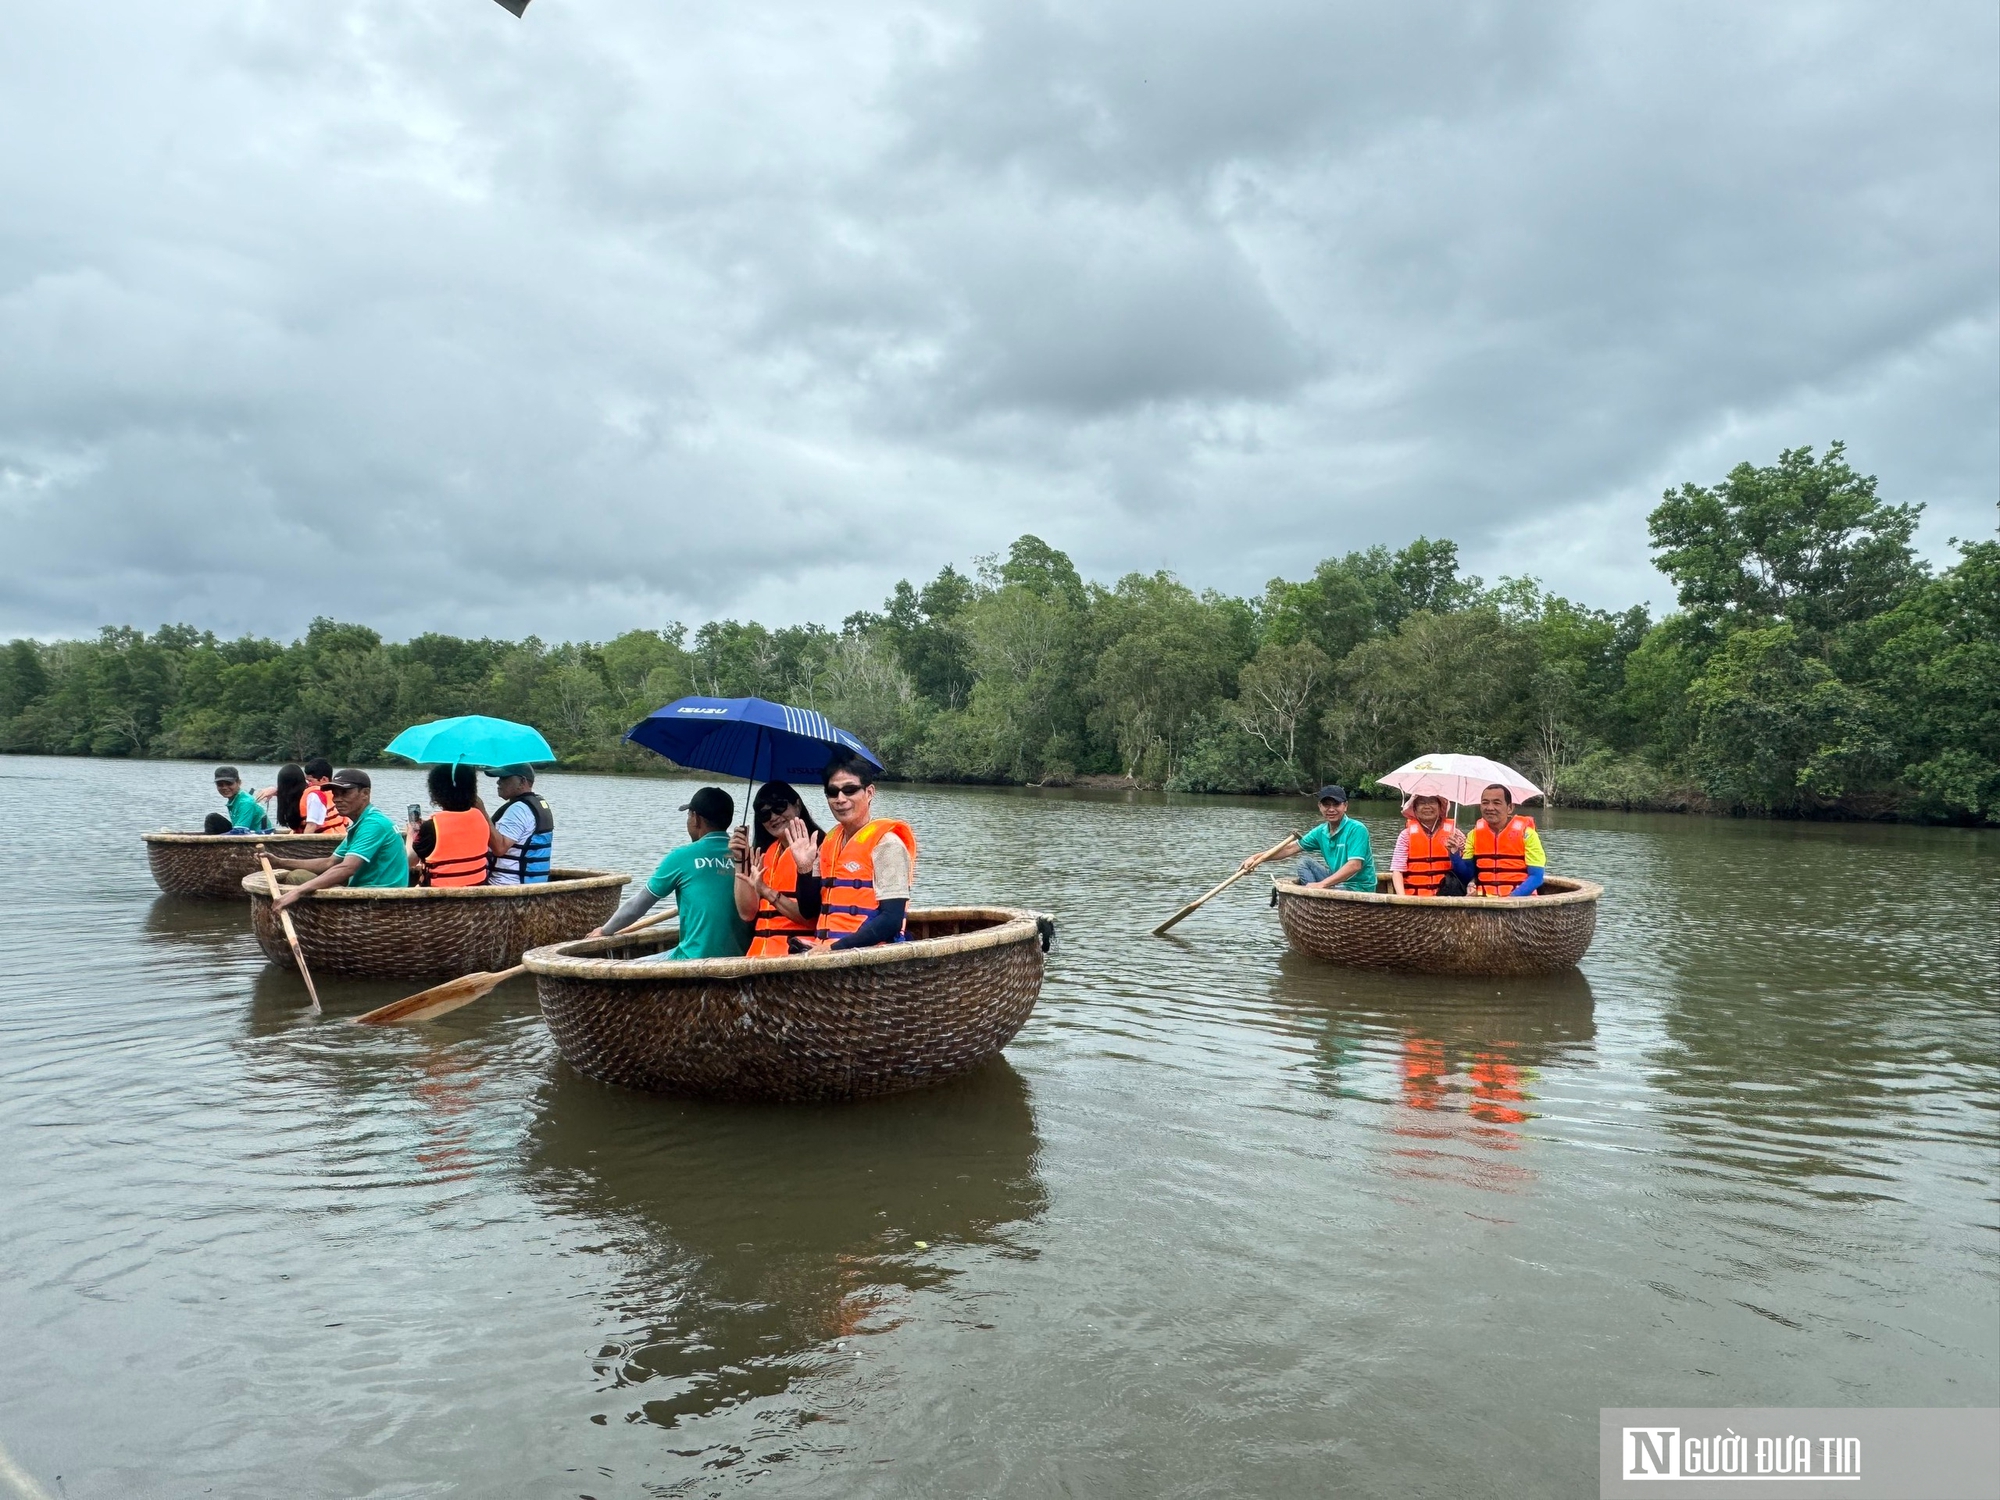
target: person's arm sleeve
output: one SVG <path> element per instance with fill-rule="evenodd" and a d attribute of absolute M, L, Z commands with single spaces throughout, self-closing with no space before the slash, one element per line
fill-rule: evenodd
<path fill-rule="evenodd" d="M 1449 854 L 1454 873 L 1469 882 L 1477 880 L 1477 868 L 1474 861 L 1461 852 Z"/>
<path fill-rule="evenodd" d="M 1391 868 L 1393 872 L 1408 873 L 1408 853 L 1409 833 L 1406 827 L 1398 836 L 1392 855 Z"/>
<path fill-rule="evenodd" d="M 822 904 L 822 883 L 818 874 L 808 874 L 801 872 L 797 878 L 795 897 L 802 921 L 817 922 Z"/>
<path fill-rule="evenodd" d="M 652 892 L 650 882 L 641 886 L 603 925 L 602 932 L 608 936 L 619 932 L 644 915 L 661 899 Z"/>
<path fill-rule="evenodd" d="M 1511 896 L 1528 896 L 1541 887 L 1546 875 L 1546 857 L 1537 831 L 1530 829 L 1524 838 L 1524 857 L 1528 868 L 1527 877 L 1511 892 Z"/>
<path fill-rule="evenodd" d="M 831 946 L 835 951 L 875 946 L 893 942 L 902 930 L 908 903 L 906 899 L 881 899 L 877 909 L 856 932 L 833 943 Z"/>
<path fill-rule="evenodd" d="M 912 892 L 912 870 L 908 850 L 897 838 L 883 839 L 876 852 L 874 882 L 878 901 L 899 900 L 907 902 Z"/>

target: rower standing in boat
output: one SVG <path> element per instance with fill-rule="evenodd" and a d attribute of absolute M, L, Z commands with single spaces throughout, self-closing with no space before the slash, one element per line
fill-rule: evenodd
<path fill-rule="evenodd" d="M 1272 851 L 1247 857 L 1238 868 L 1243 874 L 1268 861 L 1306 852 L 1297 869 L 1297 883 L 1310 887 L 1337 888 L 1375 894 L 1377 875 L 1369 832 L 1360 821 L 1347 816 L 1348 794 L 1342 786 L 1332 784 L 1320 787 L 1317 800 L 1323 822 Z"/>
<path fill-rule="evenodd" d="M 349 821 L 348 831 L 330 857 L 307 860 L 272 859 L 276 868 L 314 872 L 312 880 L 283 889 L 273 902 L 274 911 L 286 909 L 312 891 L 339 885 L 358 887 L 406 887 L 409 883 L 409 865 L 404 840 L 386 814 L 372 805 L 372 782 L 366 771 L 345 768 L 334 773 L 328 785 L 339 813 Z"/>
<path fill-rule="evenodd" d="M 878 768 L 862 756 L 840 751 L 826 764 L 822 784 L 835 825 L 816 845 L 809 835 L 790 839 L 789 848 L 798 870 L 798 908 L 816 927 L 812 940 L 792 939 L 798 950 L 845 950 L 902 941 L 918 851 L 915 834 L 906 822 L 872 816 Z"/>

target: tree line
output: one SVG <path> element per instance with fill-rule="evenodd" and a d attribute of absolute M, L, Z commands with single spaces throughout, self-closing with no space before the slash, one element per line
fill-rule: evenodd
<path fill-rule="evenodd" d="M 1934 573 L 1911 547 L 1920 506 L 1886 504 L 1835 443 L 1818 459 L 1808 447 L 1667 493 L 1648 519 L 1656 562 L 1676 585 L 1679 608 L 1663 616 L 1585 608 L 1520 575 L 1490 584 L 1461 572 L 1454 542 L 1426 538 L 1329 557 L 1305 580 L 1274 579 L 1256 599 L 1195 590 L 1166 571 L 1087 583 L 1066 555 L 1030 534 L 963 573 L 952 566 L 839 623 L 774 628 L 731 620 L 630 631 L 606 642 L 500 641 L 429 634 L 391 643 L 366 626 L 316 619 L 302 640 L 222 639 L 188 625 L 104 628 L 94 640 L 12 641 L 0 661 L 0 750 L 29 753 L 369 762 L 407 724 L 472 711 L 536 723 L 573 768 L 658 769 L 620 735 L 653 708 L 685 694 L 756 695 L 818 708 L 871 744 L 896 776 L 927 780 L 1059 784 L 1106 777 L 1194 792 L 1295 792 L 1329 779 L 1366 789 L 1372 776 L 1430 749 L 1472 751 L 1512 762 L 1567 804 L 2000 823 L 2000 541 L 1959 542 L 1956 563 Z"/>

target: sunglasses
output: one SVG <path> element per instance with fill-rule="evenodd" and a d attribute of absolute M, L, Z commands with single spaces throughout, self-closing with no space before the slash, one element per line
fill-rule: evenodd
<path fill-rule="evenodd" d="M 852 798 L 863 793 L 866 788 L 859 782 L 828 785 L 825 789 L 826 796 L 830 799 L 841 799 Z"/>
<path fill-rule="evenodd" d="M 795 801 L 779 806 L 772 806 L 762 809 L 760 816 L 763 821 L 767 822 L 788 817 L 797 809 L 802 808 L 800 803 Z"/>

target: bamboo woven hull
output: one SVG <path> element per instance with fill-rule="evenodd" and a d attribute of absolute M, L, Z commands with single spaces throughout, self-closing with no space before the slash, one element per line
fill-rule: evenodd
<path fill-rule="evenodd" d="M 260 871 L 254 854 L 256 845 L 263 842 L 276 858 L 309 859 L 329 856 L 339 841 L 339 835 L 285 834 L 253 836 L 162 833 L 143 834 L 152 875 L 162 891 L 171 896 L 212 899 L 241 899 L 243 877 Z"/>
<path fill-rule="evenodd" d="M 528 949 L 580 936 L 608 919 L 629 876 L 588 870 L 555 870 L 549 882 L 530 885 L 453 888 L 329 889 L 317 891 L 288 908 L 307 963 L 314 973 L 403 981 L 513 968 Z M 242 883 L 253 899 L 253 926 L 260 948 L 275 965 L 296 967 L 260 875 Z"/>
<path fill-rule="evenodd" d="M 1601 885 L 1549 876 L 1540 895 L 1520 899 L 1420 898 L 1304 887 L 1292 881 L 1274 881 L 1274 898 L 1286 936 L 1295 948 L 1317 958 L 1350 967 L 1444 974 L 1497 976 L 1553 973 L 1576 965 L 1585 954 L 1593 936 Z"/>
<path fill-rule="evenodd" d="M 854 1099 L 930 1087 L 998 1055 L 1026 1021 L 1038 997 L 1052 921 L 1035 913 L 1004 909 L 949 909 L 910 913 L 911 942 L 844 953 L 768 959 L 634 962 L 649 953 L 668 951 L 678 938 L 671 928 L 625 940 L 614 937 L 536 950 L 523 960 L 536 977 L 544 1016 L 563 1055 L 582 1072 L 614 1084 L 687 1098 L 779 1101 Z"/>

